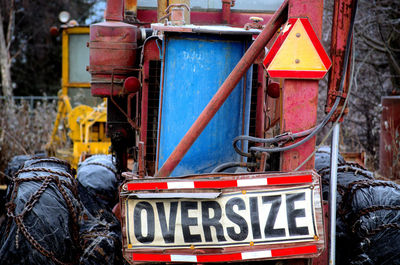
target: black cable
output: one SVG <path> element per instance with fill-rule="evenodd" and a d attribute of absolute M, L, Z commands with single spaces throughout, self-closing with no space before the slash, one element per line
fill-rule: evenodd
<path fill-rule="evenodd" d="M 236 167 L 256 167 L 257 165 L 257 163 L 245 162 L 228 162 L 219 165 L 213 169 L 211 173 L 214 173 L 221 172 L 229 168 Z"/>
<path fill-rule="evenodd" d="M 314 128 L 310 134 L 300 141 L 296 143 L 289 146 L 281 147 L 268 148 L 260 147 L 251 147 L 249 152 L 256 152 L 254 151 L 263 152 L 269 152 L 269 153 L 286 151 L 297 147 L 311 139 L 316 134 L 327 124 L 339 105 L 341 99 L 338 95 L 335 100 L 334 104 L 330 111 L 320 124 Z M 354 24 L 357 7 L 357 0 L 355 0 L 350 23 L 350 27 L 347 38 L 345 54 L 341 80 L 340 84 L 339 93 L 342 93 L 343 91 L 345 81 L 345 77 L 348 65 L 349 58 L 350 52 L 350 48 Z M 268 143 L 274 143 L 279 142 L 279 139 L 273 138 L 268 139 L 256 138 L 258 140 L 253 140 L 253 142 Z M 251 153 L 245 153 L 240 150 L 239 154 L 246 156 L 251 156 Z M 297 135 L 303 133 L 303 132 L 292 134 L 294 138 L 302 137 Z M 237 152 L 238 149 L 236 145 L 237 138 L 234 139 L 234 147 Z M 238 136 L 241 137 L 245 136 Z"/>
<path fill-rule="evenodd" d="M 239 136 L 234 139 L 233 142 L 233 146 L 236 152 L 243 156 L 250 157 L 251 157 L 251 154 L 242 152 L 237 146 L 236 143 L 241 140 L 245 140 L 260 143 L 270 143 L 268 144 L 286 142 L 290 140 L 294 141 L 295 139 L 309 135 L 314 129 L 315 127 L 312 128 L 301 132 L 300 132 L 293 134 L 289 133 L 285 133 L 268 139 L 260 138 L 244 135 Z"/>

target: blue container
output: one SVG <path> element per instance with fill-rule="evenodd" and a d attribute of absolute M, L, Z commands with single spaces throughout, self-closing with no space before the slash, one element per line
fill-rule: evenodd
<path fill-rule="evenodd" d="M 189 129 L 244 54 L 250 43 L 252 37 L 244 35 L 239 36 L 214 34 L 191 34 L 165 33 L 163 48 L 165 59 L 162 66 L 164 74 L 160 96 L 159 135 L 159 145 L 157 149 L 157 166 L 159 170 L 163 164 Z M 249 70 L 236 87 L 223 105 L 193 145 L 170 176 L 180 176 L 184 175 L 210 172 L 217 166 L 226 162 L 240 161 L 241 157 L 235 152 L 232 146 L 233 139 L 238 135 L 247 134 L 249 130 L 252 70 Z"/>

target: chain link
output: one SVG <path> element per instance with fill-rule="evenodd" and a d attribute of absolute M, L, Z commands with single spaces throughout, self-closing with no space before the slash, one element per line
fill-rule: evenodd
<path fill-rule="evenodd" d="M 79 227 L 78 218 L 80 211 L 80 203 L 76 208 L 64 187 L 67 187 L 73 194 L 78 203 L 77 194 L 77 184 L 75 179 L 69 173 L 43 168 L 23 168 L 16 173 L 13 179 L 14 185 L 11 196 L 10 202 L 6 204 L 7 210 L 7 216 L 13 219 L 17 225 L 17 229 L 16 246 L 19 247 L 19 242 L 18 237 L 19 231 L 24 235 L 31 245 L 43 255 L 49 258 L 58 264 L 65 265 L 74 264 L 61 261 L 55 257 L 54 253 L 45 249 L 29 232 L 23 222 L 24 216 L 33 209 L 35 205 L 39 200 L 41 196 L 50 185 L 51 183 L 55 184 L 62 196 L 66 204 L 70 216 L 72 220 L 70 230 L 74 244 L 79 247 Z M 42 182 L 38 190 L 29 198 L 28 202 L 24 205 L 23 210 L 20 214 L 16 215 L 15 211 L 16 207 L 15 200 L 16 199 L 19 187 L 22 183 L 31 181 Z M 44 176 L 40 176 L 21 178 L 18 174 L 27 173 L 30 172 L 42 172 L 49 173 L 52 175 Z M 31 164 L 37 164 L 43 162 L 58 162 L 58 160 L 48 159 L 42 159 Z M 7 223 L 6 234 L 8 236 L 11 225 L 11 221 Z M 65 177 L 70 180 L 71 183 L 59 179 L 60 176 Z M 76 263 L 80 257 L 77 252 L 75 259 Z"/>

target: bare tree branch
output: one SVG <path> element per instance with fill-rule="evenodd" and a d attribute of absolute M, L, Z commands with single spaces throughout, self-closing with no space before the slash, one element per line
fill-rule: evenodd
<path fill-rule="evenodd" d="M 11 0 L 9 14 L 9 20 L 7 34 L 7 39 L 6 43 L 7 45 L 7 49 L 8 53 L 10 51 L 10 47 L 13 39 L 14 30 L 15 20 L 15 9 L 14 0 Z"/>
<path fill-rule="evenodd" d="M 366 37 L 363 33 L 362 35 L 360 35 L 365 41 L 364 43 L 368 45 L 370 47 L 380 52 L 385 53 L 386 53 L 386 49 L 376 44 L 376 41 L 371 41 L 371 39 Z"/>

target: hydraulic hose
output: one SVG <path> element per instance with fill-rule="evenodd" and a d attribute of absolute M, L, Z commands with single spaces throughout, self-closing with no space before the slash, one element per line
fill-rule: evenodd
<path fill-rule="evenodd" d="M 233 142 L 233 146 L 236 152 L 243 156 L 250 157 L 252 156 L 250 155 L 252 154 L 243 152 L 237 147 L 236 143 L 241 140 L 250 141 L 260 143 L 266 143 L 271 144 L 275 143 L 286 142 L 290 140 L 295 140 L 295 139 L 309 135 L 315 128 L 314 126 L 313 128 L 294 134 L 287 133 L 285 134 L 279 135 L 273 138 L 269 138 L 267 139 L 243 135 L 236 137 Z"/>
<path fill-rule="evenodd" d="M 261 147 L 250 147 L 250 153 L 245 153 L 240 150 L 239 149 L 236 144 L 239 140 L 246 140 L 259 143 L 277 143 L 283 140 L 279 136 L 272 138 L 266 139 L 247 136 L 242 135 L 235 138 L 233 142 L 234 148 L 239 154 L 243 156 L 250 157 L 252 152 L 266 152 L 270 153 L 286 151 L 297 147 L 301 145 L 309 140 L 319 132 L 329 121 L 332 116 L 335 112 L 340 102 L 341 98 L 339 95 L 335 100 L 334 104 L 330 111 L 323 120 L 315 127 L 311 131 L 306 137 L 298 142 L 288 146 L 280 147 L 267 148 Z M 345 54 L 344 61 L 344 66 L 342 71 L 342 75 L 339 89 L 339 93 L 342 93 L 343 91 L 345 81 L 345 77 L 348 65 L 349 58 L 350 52 L 350 48 L 357 5 L 357 0 L 355 0 L 350 23 L 350 27 L 347 38 Z M 303 137 L 308 130 L 302 132 L 291 134 L 293 140 L 300 137 Z"/>
<path fill-rule="evenodd" d="M 257 163 L 243 162 L 228 162 L 220 165 L 213 169 L 211 173 L 214 173 L 221 172 L 229 168 L 238 167 L 256 167 L 257 165 Z"/>

